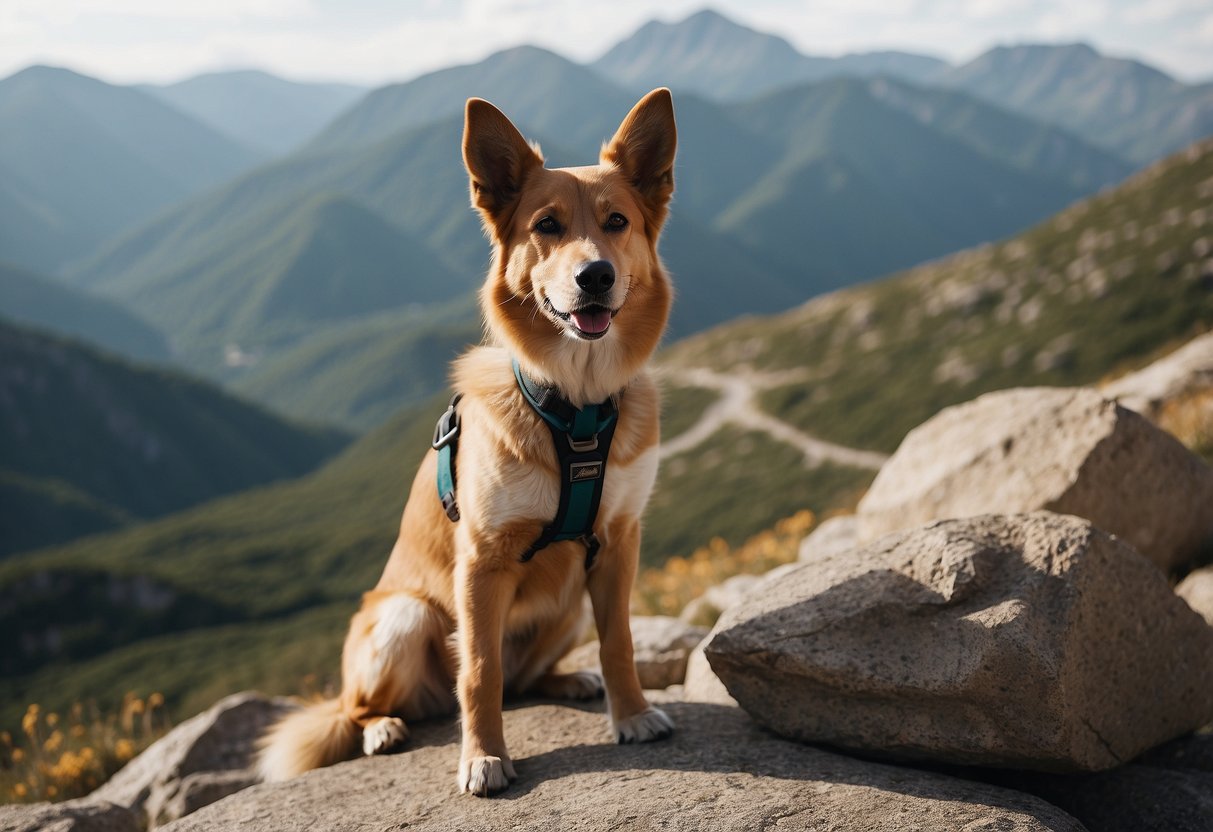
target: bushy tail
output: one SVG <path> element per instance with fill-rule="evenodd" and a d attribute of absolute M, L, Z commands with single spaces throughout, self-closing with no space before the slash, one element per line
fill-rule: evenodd
<path fill-rule="evenodd" d="M 269 729 L 259 742 L 258 769 L 263 780 L 269 782 L 286 780 L 312 769 L 330 765 L 350 757 L 355 750 L 360 732 L 360 727 L 343 712 L 338 698 L 311 704 L 289 714 Z"/>

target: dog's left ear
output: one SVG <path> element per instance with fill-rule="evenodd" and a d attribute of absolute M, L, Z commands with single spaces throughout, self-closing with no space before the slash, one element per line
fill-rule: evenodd
<path fill-rule="evenodd" d="M 624 120 L 612 139 L 602 148 L 601 162 L 617 166 L 639 191 L 645 202 L 651 223 L 658 229 L 663 223 L 674 187 L 673 170 L 677 139 L 672 97 L 668 88 L 658 88 L 639 101 Z"/>
<path fill-rule="evenodd" d="M 464 161 L 469 174 L 472 204 L 480 211 L 486 222 L 486 228 L 499 240 L 504 237 L 504 230 L 512 216 L 525 179 L 533 170 L 543 166 L 543 157 L 524 138 L 504 114 L 490 103 L 473 97 L 466 104 L 463 144 Z"/>

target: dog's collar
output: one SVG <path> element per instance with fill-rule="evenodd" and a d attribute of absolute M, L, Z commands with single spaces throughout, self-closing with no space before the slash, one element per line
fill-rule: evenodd
<path fill-rule="evenodd" d="M 579 408 L 571 404 L 555 386 L 545 385 L 533 379 L 524 371 L 516 358 L 512 358 L 512 368 L 519 388 L 528 404 L 554 429 L 571 435 L 575 433 L 600 432 L 617 414 L 619 393 L 600 403 Z"/>

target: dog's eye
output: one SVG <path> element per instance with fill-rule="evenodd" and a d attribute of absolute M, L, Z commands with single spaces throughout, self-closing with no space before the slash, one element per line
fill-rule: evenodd
<path fill-rule="evenodd" d="M 616 211 L 608 217 L 605 226 L 607 230 L 621 230 L 628 225 L 628 219 Z"/>
<path fill-rule="evenodd" d="M 534 225 L 534 230 L 542 234 L 549 235 L 559 234 L 561 230 L 560 224 L 555 219 L 550 216 L 545 216 Z"/>

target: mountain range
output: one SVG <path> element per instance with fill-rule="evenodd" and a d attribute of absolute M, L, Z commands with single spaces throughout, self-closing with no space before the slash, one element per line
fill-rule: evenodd
<path fill-rule="evenodd" d="M 236 70 L 198 75 L 172 84 L 142 85 L 138 88 L 159 98 L 201 122 L 245 145 L 272 155 L 281 155 L 293 150 L 314 136 L 331 120 L 365 93 L 367 88 L 352 84 L 299 82 L 286 80 L 259 70 Z"/>
<path fill-rule="evenodd" d="M 0 255 L 1 259 L 51 274 L 107 239 L 180 200 L 227 180 L 263 160 L 265 155 L 221 134 L 139 90 L 112 85 L 60 68 L 33 66 L 0 81 Z"/>
<path fill-rule="evenodd" d="M 737 320 L 682 340 L 662 352 L 657 365 L 667 391 L 663 431 L 674 451 L 663 462 L 658 488 L 646 517 L 643 560 L 652 565 L 705 544 L 716 534 L 734 543 L 807 505 L 820 514 L 851 503 L 874 475 L 871 469 L 809 462 L 783 437 L 744 423 L 724 423 L 702 441 L 681 449 L 674 442 L 721 394 L 699 380 L 705 373 L 757 385 L 757 411 L 788 426 L 853 448 L 889 452 L 909 429 L 941 408 L 995 388 L 1028 384 L 1086 384 L 1142 365 L 1187 337 L 1213 327 L 1213 252 L 1209 241 L 1213 143 L 1205 141 L 998 244 L 983 245 L 878 281 L 836 291 L 778 315 Z M 314 474 L 205 504 L 150 523 L 61 547 L 12 557 L 0 565 L 0 622 L 13 636 L 0 649 L 2 723 L 20 719 L 19 704 L 35 700 L 52 709 L 86 696 L 115 700 L 135 684 L 162 691 L 185 714 L 233 689 L 296 690 L 305 674 L 334 667 L 347 616 L 383 565 L 414 468 L 428 446 L 433 420 L 444 404 L 442 396 L 388 419 Z"/>
<path fill-rule="evenodd" d="M 335 421 L 361 430 L 432 389 L 413 382 L 435 376 L 410 350 L 416 343 L 449 343 L 452 322 L 467 331 L 474 319 L 410 319 L 410 337 L 395 339 L 402 351 L 372 366 L 346 364 L 348 376 L 366 380 L 358 391 L 343 383 L 344 392 L 378 399 L 354 410 L 327 388 L 334 376 L 291 371 L 367 354 L 348 345 L 369 342 L 390 310 L 454 300 L 480 283 L 489 252 L 468 204 L 466 178 L 459 155 L 462 102 L 473 93 L 492 97 L 558 165 L 591 160 L 633 102 L 632 93 L 548 51 L 523 47 L 367 94 L 300 150 L 186 202 L 107 245 L 68 272 L 71 282 L 123 303 L 172 336 L 174 352 L 191 369 L 231 383 L 244 393 L 302 418 Z M 685 94 L 676 100 L 681 132 L 677 208 L 663 242 L 663 256 L 683 291 L 669 334 L 679 338 L 740 314 L 776 312 L 813 295 L 1013 232 L 1130 173 L 1131 165 L 1057 128 L 998 109 L 963 93 L 928 89 L 889 79 L 832 78 L 729 104 Z M 334 260 L 366 293 L 361 307 L 343 310 L 320 291 L 280 304 L 268 287 L 288 275 L 335 279 Z M 340 221 L 315 222 L 316 205 L 343 206 Z M 516 77 L 543 79 L 534 85 L 512 83 Z M 247 359 L 266 363 L 268 369 L 249 368 Z"/>

